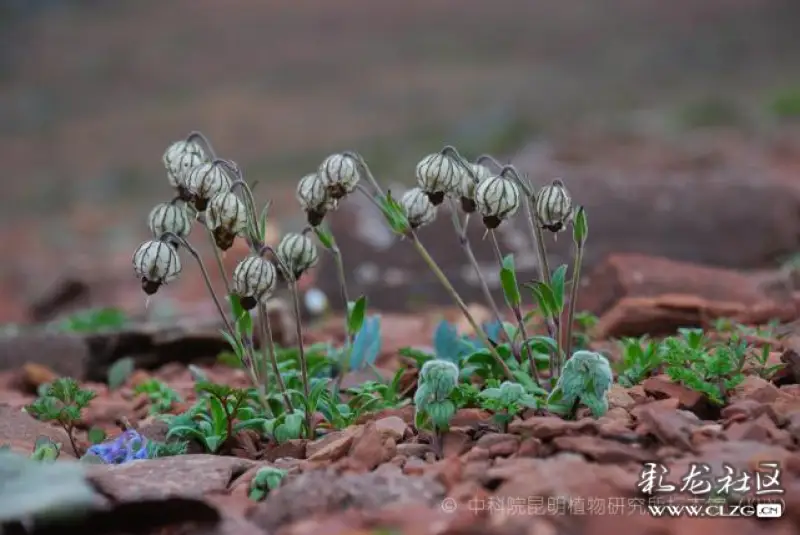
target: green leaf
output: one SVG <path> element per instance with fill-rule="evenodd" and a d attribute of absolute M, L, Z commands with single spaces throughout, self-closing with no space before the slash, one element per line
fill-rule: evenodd
<path fill-rule="evenodd" d="M 506 299 L 511 307 L 518 307 L 521 302 L 521 297 L 517 280 L 513 255 L 509 254 L 502 260 L 502 267 L 500 271 L 500 277 L 503 290 Z"/>
<path fill-rule="evenodd" d="M 320 224 L 320 225 L 314 228 L 314 232 L 321 243 L 325 248 L 330 250 L 334 249 L 335 244 L 335 240 L 333 235 L 330 231 L 324 224 Z"/>
<path fill-rule="evenodd" d="M 28 459 L 21 455 L 8 451 L 0 451 L 0 507 L 0 524 L 36 518 L 41 519 L 84 512 L 94 507 L 96 503 L 96 494 L 84 475 L 84 468 L 78 463 L 41 463 Z"/>
<path fill-rule="evenodd" d="M 410 226 L 402 206 L 394 199 L 389 191 L 385 197 L 378 197 L 377 200 L 383 212 L 384 217 L 393 232 L 403 235 L 407 234 L 410 230 Z"/>
<path fill-rule="evenodd" d="M 573 240 L 580 248 L 584 245 L 588 236 L 588 222 L 584 208 L 581 206 L 577 211 L 573 220 Z"/>
<path fill-rule="evenodd" d="M 126 357 L 118 360 L 109 367 L 108 374 L 108 385 L 110 390 L 115 390 L 124 384 L 133 372 L 135 367 L 134 359 L 130 357 Z"/>
<path fill-rule="evenodd" d="M 556 299 L 552 288 L 542 281 L 535 281 L 530 283 L 525 284 L 532 292 L 539 308 L 545 316 L 551 318 L 556 316 L 558 312 Z"/>
<path fill-rule="evenodd" d="M 558 347 L 557 342 L 548 336 L 537 335 L 531 337 L 526 340 L 525 345 L 531 350 L 538 353 L 542 353 L 546 354 L 555 353 L 558 351 Z"/>
<path fill-rule="evenodd" d="M 212 453 L 216 453 L 219 448 L 224 440 L 223 436 L 216 435 L 212 435 L 204 437 L 203 441 L 208 451 Z"/>
<path fill-rule="evenodd" d="M 563 314 L 565 297 L 565 285 L 567 266 L 565 265 L 561 265 L 553 272 L 551 279 L 551 288 L 554 300 L 555 308 L 557 315 Z"/>
<path fill-rule="evenodd" d="M 366 296 L 360 296 L 355 303 L 348 303 L 348 326 L 349 334 L 353 336 L 360 331 L 364 323 L 366 308 Z"/>
<path fill-rule="evenodd" d="M 97 427 L 92 427 L 88 432 L 88 436 L 89 442 L 93 445 L 99 444 L 103 442 L 106 438 L 106 434 L 104 430 Z"/>
<path fill-rule="evenodd" d="M 252 317 L 249 312 L 242 307 L 240 297 L 235 294 L 231 294 L 227 297 L 230 302 L 234 320 L 237 326 L 239 333 L 243 333 L 248 337 L 252 336 L 253 330 L 253 324 Z"/>

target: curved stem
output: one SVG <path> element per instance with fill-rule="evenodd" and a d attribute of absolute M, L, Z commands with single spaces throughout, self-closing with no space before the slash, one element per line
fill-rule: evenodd
<path fill-rule="evenodd" d="M 377 193 L 384 197 L 386 196 L 382 189 L 376 180 L 365 160 L 360 154 L 354 151 L 344 151 L 342 154 L 353 159 L 357 164 L 363 174 L 375 189 Z"/>
<path fill-rule="evenodd" d="M 522 337 L 522 344 L 527 355 L 532 376 L 537 385 L 541 385 L 537 369 L 533 352 L 528 344 L 528 336 L 523 314 L 519 305 L 508 302 L 509 307 L 514 315 L 517 322 L 519 331 Z M 491 230 L 490 232 L 496 255 L 501 269 L 503 268 L 503 256 L 494 230 Z M 521 359 L 521 355 L 518 357 Z"/>
<path fill-rule="evenodd" d="M 191 142 L 197 140 L 203 145 L 207 155 L 211 160 L 216 160 L 216 154 L 213 147 L 208 139 L 205 135 L 198 131 L 193 131 L 187 136 L 186 141 Z"/>
<path fill-rule="evenodd" d="M 296 280 L 292 274 L 289 284 L 293 299 L 295 318 L 296 332 L 298 340 L 298 358 L 300 362 L 304 394 L 307 403 L 310 403 L 310 388 L 307 364 L 304 346 L 299 293 Z M 308 406 L 305 411 L 305 418 L 308 435 L 307 438 L 312 439 L 316 436 L 313 427 L 313 416 Z"/>
<path fill-rule="evenodd" d="M 472 250 L 470 241 L 467 236 L 467 230 L 469 222 L 469 214 L 466 214 L 463 228 L 459 220 L 458 212 L 454 202 L 451 198 L 451 210 L 453 222 L 458 238 L 460 245 L 476 273 L 481 289 L 488 304 L 496 320 L 502 325 L 503 321 L 497 305 L 491 293 L 475 256 Z"/>
<path fill-rule="evenodd" d="M 356 190 L 360 192 L 366 196 L 372 203 L 375 206 L 379 209 L 382 214 L 383 212 L 383 208 L 380 204 L 371 193 L 362 186 L 361 184 L 356 185 Z"/>
<path fill-rule="evenodd" d="M 572 333 L 578 294 L 580 283 L 580 276 L 583 257 L 584 244 L 576 245 L 575 259 L 573 268 L 573 272 L 571 292 L 565 328 L 564 353 L 564 360 L 569 359 L 571 355 L 572 343 Z"/>
<path fill-rule="evenodd" d="M 171 239 L 180 243 L 195 259 L 199 266 L 207 288 L 224 323 L 226 328 L 231 336 L 237 339 L 236 333 L 228 319 L 220 302 L 211 284 L 209 276 L 204 264 L 198 252 L 183 238 L 171 232 L 165 232 L 159 238 L 160 242 L 166 239 Z"/>
<path fill-rule="evenodd" d="M 262 351 L 268 351 L 272 367 L 280 393 L 281 393 L 286 411 L 290 414 L 295 412 L 289 396 L 278 365 L 277 354 L 274 343 L 273 335 L 267 308 L 263 303 L 259 303 L 259 309 L 262 343 Z M 265 378 L 267 374 L 265 365 L 263 368 Z"/>
<path fill-rule="evenodd" d="M 499 169 L 503 169 L 504 165 L 491 155 L 487 154 L 482 154 L 477 158 L 475 163 L 480 165 L 484 165 L 482 164 L 487 161 Z"/>
<path fill-rule="evenodd" d="M 460 296 L 423 245 L 420 241 L 415 231 L 412 230 L 409 234 L 412 242 L 420 255 L 454 300 L 456 304 L 482 342 L 502 369 L 507 379 L 512 380 L 514 379 L 512 372 L 499 354 L 494 346 L 480 327 L 475 320 Z"/>
<path fill-rule="evenodd" d="M 231 289 L 227 274 L 222 260 L 221 254 L 219 250 L 216 246 L 215 240 L 213 235 L 213 231 L 207 229 L 210 241 L 215 258 L 218 269 L 223 280 L 227 296 L 231 296 Z"/>

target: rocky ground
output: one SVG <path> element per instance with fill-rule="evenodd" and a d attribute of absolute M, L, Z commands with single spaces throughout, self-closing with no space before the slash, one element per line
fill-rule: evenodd
<path fill-rule="evenodd" d="M 210 455 L 194 444 L 187 454 L 110 466 L 88 465 L 86 475 L 103 511 L 118 511 L 114 519 L 131 518 L 130 533 L 430 534 L 605 533 L 800 533 L 800 335 L 795 322 L 800 316 L 800 294 L 787 291 L 785 273 L 745 273 L 642 256 L 612 255 L 590 272 L 585 292 L 587 309 L 600 317 L 584 334 L 590 348 L 605 352 L 614 363 L 624 356 L 614 339 L 645 334 L 667 335 L 680 326 L 705 327 L 709 340 L 724 340 L 737 331 L 753 354 L 767 355 L 763 365 L 747 364 L 746 377 L 720 407 L 696 391 L 656 374 L 629 388 L 614 384 L 609 394 L 610 411 L 598 420 L 580 411 L 574 422 L 540 411 L 524 411 L 502 430 L 489 412 L 475 408 L 460 409 L 442 439 L 439 457 L 428 433 L 415 427 L 413 406 L 402 404 L 362 416 L 352 427 L 327 431 L 315 440 L 292 440 L 279 444 L 244 431 L 220 455 Z M 193 374 L 200 368 L 211 381 L 242 387 L 248 383 L 244 372 L 213 361 L 226 344 L 213 329 L 187 323 L 179 326 L 135 325 L 120 332 L 85 334 L 25 333 L 2 339 L 0 351 L 0 442 L 27 456 L 42 434 L 64 445 L 58 464 L 75 460 L 63 431 L 19 411 L 35 398 L 38 386 L 69 374 L 98 395 L 79 421 L 78 450 L 89 446 L 86 430 L 99 426 L 113 437 L 127 426 L 154 440 L 164 440 L 166 425 L 153 416 L 149 396 L 133 394 L 137 384 L 157 377 L 182 397 L 164 412 L 179 414 L 195 399 Z M 708 481 L 720 481 L 729 473 L 753 477 L 746 492 L 730 500 L 764 500 L 755 478 L 774 462 L 779 468 L 779 498 L 786 508 L 782 518 L 655 518 L 647 509 L 648 499 L 640 484 L 646 462 L 668 468 L 664 482 L 682 486 L 694 466 L 709 466 Z M 399 347 L 429 347 L 437 317 L 446 317 L 467 331 L 456 311 L 444 308 L 413 316 L 391 313 L 383 314 L 383 345 L 377 366 L 387 377 L 403 366 L 402 391 L 412 396 L 417 381 L 413 362 L 398 355 Z M 282 483 L 257 502 L 250 495 L 255 474 L 265 466 L 287 471 Z M 133 357 L 136 369 L 120 388 L 110 389 L 105 380 L 110 363 L 123 357 Z M 333 317 L 310 325 L 307 343 L 337 338 L 342 320 Z M 658 497 L 676 504 L 691 503 L 692 493 L 685 489 Z M 104 533 L 101 515 L 84 533 Z M 285 309 L 273 308 L 274 319 L 292 323 Z M 290 344 L 289 329 L 275 334 L 280 344 Z M 346 376 L 344 386 L 358 385 L 365 376 Z M 489 320 L 488 311 L 473 304 L 474 315 Z"/>

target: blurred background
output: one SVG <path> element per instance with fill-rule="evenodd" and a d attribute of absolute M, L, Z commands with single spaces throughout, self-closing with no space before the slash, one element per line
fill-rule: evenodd
<path fill-rule="evenodd" d="M 221 156 L 240 163 L 249 181 L 258 180 L 257 198 L 275 200 L 274 219 L 284 229 L 303 223 L 292 194 L 297 180 L 314 169 L 328 153 L 348 149 L 359 150 L 382 181 L 410 182 L 419 157 L 450 143 L 472 156 L 485 151 L 507 158 L 541 142 L 581 149 L 584 160 L 609 159 L 609 147 L 641 139 L 656 146 L 686 139 L 737 139 L 727 148 L 775 146 L 774 165 L 796 165 L 795 120 L 800 119 L 800 6 L 796 0 L 519 0 L 289 1 L 263 0 L 139 0 L 119 3 L 96 0 L 0 0 L 0 158 L 2 162 L 0 289 L 0 323 L 31 320 L 31 306 L 68 278 L 96 289 L 88 304 L 126 304 L 141 308 L 143 300 L 129 263 L 135 245 L 148 238 L 146 218 L 151 206 L 172 196 L 161 159 L 165 147 L 196 129 L 206 133 Z M 171 297 L 205 299 L 200 277 L 192 265 L 192 282 L 179 282 Z M 626 157 L 613 153 L 623 167 Z M 589 139 L 605 140 L 597 148 Z"/>

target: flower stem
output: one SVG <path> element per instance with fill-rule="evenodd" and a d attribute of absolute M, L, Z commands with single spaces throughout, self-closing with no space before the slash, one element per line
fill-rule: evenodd
<path fill-rule="evenodd" d="M 507 379 L 512 380 L 514 379 L 512 372 L 497 351 L 494 346 L 472 316 L 467 307 L 457 292 L 426 249 L 419 240 L 416 232 L 412 230 L 410 233 L 411 240 L 420 255 L 454 300 L 456 304 L 482 342 L 502 369 Z"/>
<path fill-rule="evenodd" d="M 509 307 L 512 311 L 518 324 L 519 331 L 522 337 L 522 344 L 526 352 L 531 370 L 531 374 L 536 384 L 541 385 L 535 361 L 534 355 L 528 343 L 529 338 L 520 306 L 509 302 Z M 490 230 L 491 238 L 501 270 L 502 269 L 503 258 L 495 231 Z M 511 342 L 513 347 L 513 339 Z"/>
<path fill-rule="evenodd" d="M 372 173 L 364 158 L 359 153 L 352 151 L 345 151 L 342 155 L 352 158 L 357 164 L 361 172 L 379 195 L 385 198 L 385 194 Z"/>
<path fill-rule="evenodd" d="M 301 368 L 301 373 L 304 391 L 304 395 L 307 403 L 310 403 L 310 388 L 307 364 L 304 346 L 299 293 L 296 280 L 287 270 L 287 275 L 290 281 L 289 284 L 292 295 L 294 307 L 296 331 L 298 340 L 298 356 Z M 313 439 L 315 435 L 313 427 L 313 416 L 307 407 L 305 411 L 305 417 L 308 434 L 308 439 Z"/>
<path fill-rule="evenodd" d="M 200 141 L 201 145 L 203 145 L 207 156 L 212 160 L 216 160 L 216 154 L 213 147 L 208 139 L 205 135 L 198 131 L 192 131 L 187 137 L 186 141 L 189 142 L 196 141 Z"/>
<path fill-rule="evenodd" d="M 572 333 L 578 294 L 580 283 L 580 278 L 584 247 L 584 244 L 576 244 L 571 291 L 570 299 L 568 307 L 568 314 L 566 320 L 564 345 L 565 349 L 564 360 L 569 359 L 571 355 L 572 342 Z M 563 361 L 558 364 L 562 365 Z"/>
<path fill-rule="evenodd" d="M 287 412 L 291 414 L 294 410 L 279 368 L 277 358 L 277 354 L 274 342 L 268 311 L 266 305 L 259 303 L 259 311 L 262 342 L 262 351 L 268 351 L 269 357 L 272 365 L 272 369 L 286 408 Z M 266 376 L 266 364 L 263 368 Z"/>
<path fill-rule="evenodd" d="M 460 222 L 458 215 L 457 208 L 454 201 L 451 201 L 451 209 L 453 224 L 457 234 L 460 245 L 476 273 L 481 289 L 488 304 L 497 321 L 502 325 L 503 321 L 497 305 L 491 293 L 472 249 L 471 244 L 467 235 L 467 230 L 469 222 L 469 214 L 466 214 L 463 226 Z"/>

